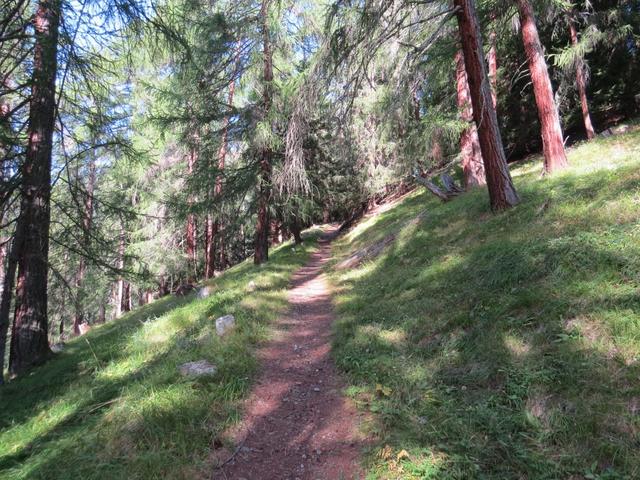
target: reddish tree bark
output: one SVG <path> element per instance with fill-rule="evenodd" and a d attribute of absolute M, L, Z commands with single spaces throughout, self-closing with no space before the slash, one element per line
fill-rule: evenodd
<path fill-rule="evenodd" d="M 494 108 L 497 108 L 497 39 L 497 35 L 495 30 L 490 31 L 489 41 L 490 47 L 488 53 L 488 74 L 491 85 L 491 92 L 493 104 Z"/>
<path fill-rule="evenodd" d="M 14 321 L 12 332 L 9 368 L 11 375 L 18 375 L 34 365 L 44 362 L 50 353 L 48 341 L 47 287 L 50 216 L 51 175 L 51 161 L 56 102 L 56 87 L 58 33 L 61 11 L 61 0 L 40 0 L 37 6 L 34 21 L 35 36 L 30 107 L 27 132 L 28 140 L 27 149 L 22 171 L 21 208 L 17 228 L 23 232 L 22 240 L 18 246 L 17 255 L 18 270 Z"/>
<path fill-rule="evenodd" d="M 477 127 L 480 145 L 484 164 L 491 207 L 494 211 L 506 209 L 518 203 L 519 199 L 511 178 L 504 152 L 495 109 L 493 105 L 485 63 L 479 24 L 473 0 L 454 0 L 454 5 L 457 9 L 457 16 L 467 76 L 471 98 L 474 118 Z"/>
<path fill-rule="evenodd" d="M 580 99 L 583 121 L 588 140 L 595 138 L 595 133 L 591 119 L 586 91 L 586 79 L 583 60 L 579 58 L 576 67 L 576 83 Z M 569 25 L 571 42 L 574 47 L 577 46 L 578 42 L 577 32 L 573 20 L 569 19 Z"/>
<path fill-rule="evenodd" d="M 457 51 L 456 56 L 457 102 L 460 116 L 463 122 L 468 124 L 467 128 L 462 132 L 460 142 L 464 180 L 466 189 L 486 184 L 484 166 L 478 136 L 476 125 L 473 121 L 473 111 L 471 103 L 469 89 L 462 51 Z"/>
<path fill-rule="evenodd" d="M 270 147 L 264 145 L 259 153 L 259 178 L 257 219 L 254 246 L 254 264 L 259 265 L 268 260 L 269 237 L 269 207 L 271 196 L 272 152 Z M 269 0 L 262 0 L 260 16 L 262 24 L 263 52 L 263 119 L 268 121 L 272 103 L 272 92 L 273 72 L 272 55 L 268 25 L 268 18 Z"/>
<path fill-rule="evenodd" d="M 543 145 L 544 161 L 544 173 L 551 173 L 568 165 L 564 147 L 563 135 L 557 106 L 555 102 L 551 83 L 541 43 L 539 37 L 534 13 L 529 0 L 517 0 L 518 9 L 525 52 L 527 56 L 539 118 Z"/>
<path fill-rule="evenodd" d="M 96 177 L 96 166 L 93 157 L 89 164 L 89 172 L 86 189 L 86 193 L 84 201 L 83 228 L 83 235 L 82 242 L 85 250 L 89 247 L 90 239 L 90 235 L 93 219 L 93 199 Z M 76 295 L 75 302 L 75 311 L 73 323 L 73 335 L 80 335 L 80 324 L 83 322 L 84 316 L 80 299 L 80 294 L 86 271 L 86 261 L 83 255 L 80 258 L 75 280 Z"/>

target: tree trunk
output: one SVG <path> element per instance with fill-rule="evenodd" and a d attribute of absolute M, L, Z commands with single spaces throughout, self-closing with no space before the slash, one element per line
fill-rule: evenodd
<path fill-rule="evenodd" d="M 11 341 L 10 364 L 10 375 L 17 375 L 35 365 L 44 362 L 49 355 L 47 301 L 51 179 L 51 161 L 56 102 L 56 87 L 58 30 L 61 12 L 61 0 L 39 0 L 34 19 L 35 36 L 30 107 L 27 135 L 29 140 L 22 170 L 21 208 L 17 229 L 23 229 L 24 235 L 18 250 L 18 271 L 16 297 L 16 307 Z"/>
<path fill-rule="evenodd" d="M 215 221 L 212 214 L 208 214 L 206 218 L 205 229 L 205 278 L 209 279 L 214 276 L 215 266 L 215 238 L 216 234 L 215 229 Z"/>
<path fill-rule="evenodd" d="M 189 213 L 187 217 L 186 228 L 186 252 L 193 272 L 195 272 L 197 265 L 196 224 L 195 214 Z M 188 175 L 192 175 L 197 159 L 196 145 L 193 145 L 188 156 L 187 169 Z M 189 204 L 191 204 L 193 200 L 189 199 Z M 198 140 L 197 139 L 194 139 L 194 143 Z"/>
<path fill-rule="evenodd" d="M 221 271 L 226 269 L 228 265 L 227 254 L 226 250 L 225 233 L 224 229 L 219 229 L 217 245 L 218 245 L 218 260 L 219 270 Z"/>
<path fill-rule="evenodd" d="M 15 281 L 17 262 L 17 250 L 20 239 L 17 230 L 14 236 L 13 241 L 8 249 L 9 253 L 8 255 L 6 268 L 3 280 L 3 285 L 2 294 L 0 298 L 0 384 L 4 383 L 4 365 L 6 350 L 7 336 L 9 325 L 10 308 Z"/>
<path fill-rule="evenodd" d="M 104 303 L 101 303 L 99 307 L 99 311 L 97 321 L 98 324 L 104 324 L 106 320 L 106 308 Z"/>
<path fill-rule="evenodd" d="M 461 135 L 460 142 L 464 180 L 466 189 L 486 184 L 484 166 L 476 126 L 473 122 L 473 113 L 463 54 L 460 50 L 456 54 L 457 101 L 460 116 L 462 121 L 468 125 Z"/>
<path fill-rule="evenodd" d="M 444 202 L 450 201 L 451 197 L 447 193 L 440 188 L 430 180 L 420 175 L 417 174 L 413 176 L 415 180 L 426 188 L 434 195 Z"/>
<path fill-rule="evenodd" d="M 270 146 L 262 146 L 259 155 L 259 164 L 260 168 L 258 194 L 258 205 L 254 252 L 254 264 L 259 265 L 268 260 L 269 236 L 269 207 L 271 196 L 272 152 Z M 263 119 L 268 121 L 271 108 L 272 100 L 273 65 L 268 26 L 268 12 L 270 0 L 262 0 L 260 16 L 262 24 L 263 48 Z"/>
<path fill-rule="evenodd" d="M 303 240 L 301 236 L 301 226 L 299 221 L 297 218 L 293 218 L 289 224 L 289 228 L 294 238 L 294 241 L 296 245 L 303 243 Z"/>
<path fill-rule="evenodd" d="M 494 108 L 497 108 L 497 35 L 495 29 L 492 29 L 489 36 L 489 40 L 490 46 L 488 54 L 488 74 L 491 86 L 491 90 L 492 100 Z M 495 22 L 495 17 L 491 19 Z"/>
<path fill-rule="evenodd" d="M 544 161 L 544 172 L 548 174 L 560 169 L 565 168 L 568 164 L 564 148 L 563 135 L 557 106 L 555 102 L 551 83 L 541 43 L 539 37 L 533 10 L 529 0 L 517 0 L 521 29 L 525 52 L 528 60 L 540 124 L 543 145 Z"/>
<path fill-rule="evenodd" d="M 83 249 L 86 251 L 89 247 L 91 230 L 93 219 L 93 199 L 96 177 L 96 164 L 92 157 L 89 164 L 89 173 L 84 204 L 83 225 Z M 81 256 L 79 262 L 78 269 L 76 273 L 75 284 L 76 291 L 75 302 L 75 311 L 73 325 L 73 335 L 80 335 L 80 325 L 83 321 L 84 317 L 84 313 L 82 307 L 81 294 L 86 268 L 86 261 L 84 256 Z"/>
<path fill-rule="evenodd" d="M 454 5 L 458 8 L 457 17 L 460 33 L 467 77 L 470 91 L 474 118 L 478 131 L 479 140 L 483 159 L 491 207 L 495 211 L 506 209 L 518 203 L 519 199 L 511 178 L 504 152 L 495 109 L 493 105 L 485 64 L 480 30 L 473 0 L 454 0 Z"/>
<path fill-rule="evenodd" d="M 122 314 L 122 308 L 124 289 L 124 280 L 120 272 L 116 285 L 115 292 L 114 305 L 115 309 L 114 314 L 115 318 L 120 318 Z M 125 253 L 126 243 L 126 234 L 124 224 L 121 222 L 119 241 L 117 267 L 120 271 L 124 270 Z"/>
<path fill-rule="evenodd" d="M 576 82 L 581 104 L 582 115 L 586 133 L 589 140 L 593 139 L 595 137 L 595 133 L 591 119 L 586 91 L 586 78 L 584 68 L 584 62 L 579 58 L 576 65 Z M 574 47 L 578 44 L 577 32 L 573 22 L 570 18 L 569 23 L 571 42 Z"/>
<path fill-rule="evenodd" d="M 165 276 L 161 276 L 158 286 L 158 297 L 161 298 L 169 294 L 170 291 L 167 285 L 167 281 Z"/>
<path fill-rule="evenodd" d="M 121 312 L 125 313 L 130 311 L 132 306 L 131 303 L 131 284 L 124 280 L 123 285 L 121 303 Z"/>

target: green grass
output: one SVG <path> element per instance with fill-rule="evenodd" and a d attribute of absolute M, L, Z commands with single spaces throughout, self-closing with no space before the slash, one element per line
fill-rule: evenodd
<path fill-rule="evenodd" d="M 628 134 L 576 146 L 569 151 L 571 169 L 551 178 L 540 178 L 541 158 L 535 158 L 514 168 L 514 180 L 523 200 L 520 206 L 498 215 L 489 213 L 487 193 L 481 188 L 443 205 L 422 190 L 414 193 L 393 209 L 364 221 L 336 243 L 334 265 L 353 252 L 395 232 L 396 239 L 379 257 L 351 270 L 330 270 L 337 294 L 338 319 L 334 347 L 334 358 L 349 380 L 348 393 L 360 408 L 370 413 L 366 428 L 376 441 L 366 457 L 369 478 L 444 479 L 640 479 L 640 130 Z"/>
<path fill-rule="evenodd" d="M 45 365 L 0 389 L 0 479 L 178 479 L 209 478 L 211 467 L 210 455 L 213 440 L 239 418 L 239 402 L 247 393 L 257 366 L 253 348 L 269 334 L 269 325 L 286 307 L 285 291 L 291 274 L 305 262 L 315 246 L 312 237 L 304 247 L 294 248 L 286 244 L 273 252 L 269 263 L 258 269 L 246 261 L 212 282 L 216 292 L 206 299 L 165 297 L 68 343 L 65 350 Z M 218 366 L 217 375 L 204 379 L 183 379 L 176 369 L 181 363 L 205 358 Z M 216 335 L 214 320 L 227 312 L 236 315 L 237 329 L 221 339 Z M 247 292 L 247 283 L 253 279 L 257 286 L 255 292 Z"/>

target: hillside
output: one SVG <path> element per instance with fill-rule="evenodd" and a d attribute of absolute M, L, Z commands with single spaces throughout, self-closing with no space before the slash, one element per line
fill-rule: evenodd
<path fill-rule="evenodd" d="M 372 414 L 367 430 L 377 441 L 366 458 L 371 478 L 442 479 L 492 478 L 497 479 L 628 479 L 640 477 L 640 461 L 637 451 L 640 428 L 640 294 L 640 209 L 640 131 L 583 144 L 568 150 L 571 166 L 565 173 L 541 180 L 539 156 L 514 167 L 514 180 L 523 200 L 519 206 L 498 216 L 487 212 L 485 190 L 472 191 L 444 205 L 420 189 L 392 208 L 367 218 L 335 244 L 331 274 L 336 290 L 339 321 L 335 328 L 335 360 L 350 381 L 348 393 L 362 410 Z M 338 268 L 354 254 L 388 242 L 383 253 L 352 268 Z"/>
<path fill-rule="evenodd" d="M 640 420 L 640 324 L 638 320 L 640 269 L 638 236 L 640 171 L 640 130 L 583 144 L 569 150 L 571 169 L 551 178 L 539 178 L 540 158 L 532 158 L 512 169 L 523 203 L 497 216 L 488 211 L 485 190 L 474 190 L 444 204 L 419 189 L 365 217 L 354 228 L 333 242 L 333 257 L 324 268 L 334 287 L 336 314 L 333 358 L 349 384 L 344 391 L 363 415 L 364 465 L 369 478 L 435 479 L 512 478 L 630 479 L 638 476 L 640 465 L 636 452 Z M 3 405 L 13 406 L 0 412 L 0 477 L 9 479 L 210 478 L 219 448 L 228 454 L 241 446 L 222 433 L 244 420 L 242 401 L 249 396 L 259 366 L 255 348 L 270 335 L 272 323 L 286 311 L 286 293 L 294 274 L 316 251 L 317 230 L 311 230 L 303 247 L 283 244 L 261 268 L 244 261 L 209 283 L 213 293 L 207 298 L 167 296 L 73 340 L 48 363 L 9 383 L 0 392 Z M 181 363 L 205 359 L 219 367 L 213 377 L 186 380 L 177 372 Z M 215 333 L 214 319 L 232 312 L 239 323 L 233 333 L 220 339 Z M 300 344 L 278 347 L 304 360 Z M 295 331 L 287 342 L 300 341 L 301 332 Z M 286 419 L 287 403 L 277 404 Z"/>

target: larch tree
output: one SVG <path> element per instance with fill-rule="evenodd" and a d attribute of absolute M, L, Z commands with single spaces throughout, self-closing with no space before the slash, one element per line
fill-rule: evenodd
<path fill-rule="evenodd" d="M 544 173 L 549 174 L 566 167 L 568 163 L 565 152 L 563 136 L 558 109 L 555 100 L 542 45 L 539 36 L 533 8 L 529 0 L 516 0 L 520 22 L 520 27 L 535 97 L 542 138 L 544 159 Z"/>
<path fill-rule="evenodd" d="M 17 275 L 16 305 L 12 330 L 9 368 L 11 376 L 20 374 L 30 367 L 43 362 L 50 353 L 48 338 L 47 290 L 50 212 L 52 150 L 56 105 L 56 83 L 58 38 L 62 9 L 62 0 L 39 0 L 34 17 L 35 43 L 34 48 L 30 108 L 27 133 L 28 141 L 25 159 L 22 169 L 22 180 L 20 214 L 16 228 L 20 239 L 17 250 Z"/>
<path fill-rule="evenodd" d="M 503 210 L 516 205 L 519 201 L 508 167 L 503 147 L 495 109 L 493 103 L 490 86 L 485 63 L 480 28 L 474 2 L 470 0 L 454 0 L 454 4 L 458 23 L 474 118 L 478 131 L 491 207 L 495 211 Z"/>

